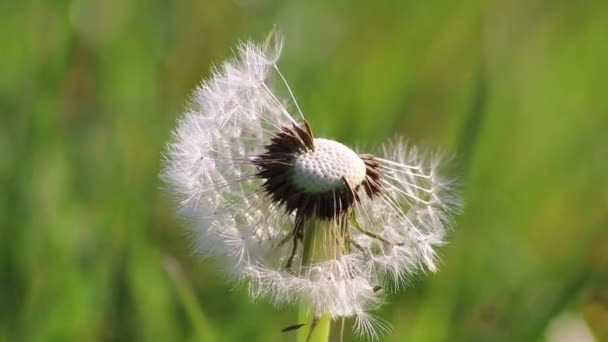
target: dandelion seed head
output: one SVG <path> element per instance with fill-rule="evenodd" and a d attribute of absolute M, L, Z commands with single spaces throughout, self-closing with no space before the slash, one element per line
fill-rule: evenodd
<path fill-rule="evenodd" d="M 442 159 L 419 151 L 400 139 L 394 139 L 373 154 L 359 154 L 340 142 L 315 136 L 277 65 L 283 43 L 280 34 L 265 44 L 242 42 L 232 57 L 213 71 L 213 75 L 195 90 L 188 109 L 180 119 L 165 153 L 166 157 L 162 178 L 175 196 L 179 215 L 187 220 L 195 253 L 207 256 L 215 256 L 227 275 L 239 282 L 247 282 L 251 298 L 268 298 L 277 305 L 299 305 L 317 317 L 327 313 L 333 318 L 356 316 L 355 330 L 372 337 L 389 330 L 387 324 L 368 313 L 381 305 L 388 290 L 398 288 L 416 273 L 437 270 L 437 247 L 444 244 L 446 232 L 451 228 L 453 214 L 459 212 L 460 200 L 453 181 L 442 176 Z M 292 99 L 286 102 L 271 87 L 270 79 L 280 80 Z"/>
<path fill-rule="evenodd" d="M 310 150 L 297 156 L 294 160 L 292 168 L 293 172 L 292 178 L 295 186 L 305 192 L 320 193 L 332 191 L 344 188 L 344 180 L 354 187 L 360 186 L 365 179 L 366 169 L 364 162 L 356 153 L 346 146 L 336 141 L 320 138 L 314 139 L 314 150 Z"/>

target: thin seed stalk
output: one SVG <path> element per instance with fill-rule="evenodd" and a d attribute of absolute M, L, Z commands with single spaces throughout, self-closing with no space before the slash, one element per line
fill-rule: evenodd
<path fill-rule="evenodd" d="M 306 324 L 303 328 L 299 329 L 297 337 L 297 342 L 328 342 L 331 325 L 331 318 L 329 314 L 325 313 L 320 317 L 315 317 L 304 307 L 300 307 L 298 314 L 298 321 Z M 321 242 L 316 240 L 322 240 L 319 231 L 319 225 L 309 221 L 305 228 L 305 232 L 302 255 L 302 265 L 307 266 L 311 264 L 313 259 L 314 249 L 315 242 Z M 320 250 L 321 248 L 316 249 Z"/>

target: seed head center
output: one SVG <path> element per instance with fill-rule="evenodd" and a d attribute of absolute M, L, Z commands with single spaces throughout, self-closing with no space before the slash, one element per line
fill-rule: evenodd
<path fill-rule="evenodd" d="M 336 141 L 320 138 L 315 138 L 314 143 L 315 149 L 301 154 L 296 157 L 292 169 L 292 180 L 295 186 L 303 191 L 310 193 L 324 193 L 345 188 L 343 177 L 354 189 L 362 184 L 365 179 L 366 173 L 366 166 L 364 162 L 356 153 L 346 146 Z"/>

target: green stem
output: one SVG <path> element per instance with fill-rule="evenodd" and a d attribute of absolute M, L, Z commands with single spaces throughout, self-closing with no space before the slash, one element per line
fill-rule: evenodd
<path fill-rule="evenodd" d="M 300 322 L 307 322 L 307 324 L 298 331 L 297 342 L 329 342 L 329 337 L 331 325 L 331 318 L 329 314 L 324 314 L 320 319 L 316 319 L 304 308 L 300 308 L 298 317 Z"/>
<path fill-rule="evenodd" d="M 326 313 L 321 316 L 323 317 L 314 317 L 305 307 L 301 307 L 298 314 L 298 321 L 307 325 L 298 330 L 297 342 L 325 342 L 329 341 L 329 336 L 331 325 L 331 319 L 330 315 Z M 312 250 L 317 238 L 319 238 L 318 229 L 318 225 L 310 221 L 305 228 L 305 234 L 302 249 L 302 265 L 310 265 L 312 262 L 314 250 Z"/>

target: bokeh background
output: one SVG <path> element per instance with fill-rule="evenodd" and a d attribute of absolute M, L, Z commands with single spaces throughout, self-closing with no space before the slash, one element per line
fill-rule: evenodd
<path fill-rule="evenodd" d="M 604 1 L 324 1 L 281 1 L 259 0 L 211 1 L 130 0 L 16 1 L 0 1 L 0 341 L 290 341 L 294 337 L 279 330 L 296 322 L 295 309 L 277 309 L 262 301 L 251 304 L 244 289 L 227 284 L 213 262 L 190 255 L 189 243 L 158 178 L 162 149 L 192 89 L 209 74 L 210 65 L 220 63 L 240 39 L 263 39 L 275 24 L 288 36 L 281 67 L 311 123 L 322 134 L 360 147 L 375 146 L 395 134 L 407 136 L 412 143 L 443 149 L 456 156 L 456 172 L 463 179 L 466 208 L 442 253 L 441 272 L 414 278 L 406 289 L 390 297 L 378 314 L 393 325 L 394 331 L 385 341 L 579 341 L 608 341 L 608 2 Z"/>

